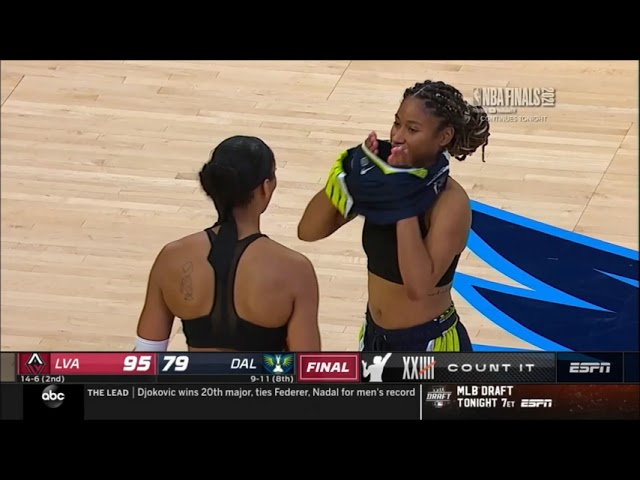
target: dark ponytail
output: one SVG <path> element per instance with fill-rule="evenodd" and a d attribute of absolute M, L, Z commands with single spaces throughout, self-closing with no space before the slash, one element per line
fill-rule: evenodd
<path fill-rule="evenodd" d="M 214 162 L 209 162 L 203 166 L 199 174 L 201 185 L 206 194 L 211 198 L 218 213 L 220 223 L 229 220 L 232 215 L 232 211 L 235 206 L 244 204 L 250 201 L 251 192 L 243 192 L 240 188 L 238 176 L 238 172 L 226 165 L 218 164 Z M 243 199 L 242 193 L 245 194 Z"/>
<path fill-rule="evenodd" d="M 263 181 L 273 178 L 274 174 L 275 159 L 272 150 L 261 140 L 255 137 L 241 136 L 234 136 L 223 141 L 213 150 L 210 160 L 203 166 L 199 174 L 200 183 L 207 196 L 211 198 L 218 213 L 219 218 L 218 223 L 226 222 L 232 219 L 233 208 L 246 206 L 252 201 L 254 191 Z"/>

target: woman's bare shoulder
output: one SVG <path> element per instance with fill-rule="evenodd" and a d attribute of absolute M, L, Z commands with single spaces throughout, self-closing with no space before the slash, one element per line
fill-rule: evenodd
<path fill-rule="evenodd" d="M 450 209 L 454 206 L 457 208 L 470 208 L 470 199 L 466 191 L 458 181 L 450 177 L 447 182 L 445 189 L 441 192 L 439 197 L 435 204 L 434 210 L 443 208 Z"/>
<path fill-rule="evenodd" d="M 296 266 L 303 269 L 311 265 L 310 259 L 302 253 L 272 239 L 265 239 L 268 243 L 270 257 L 277 262 L 285 262 L 289 266 Z"/>
<path fill-rule="evenodd" d="M 456 180 L 452 177 L 449 177 L 444 193 L 448 191 L 450 196 L 456 195 L 455 196 L 468 201 L 469 197 L 466 191 L 462 185 Z"/>
<path fill-rule="evenodd" d="M 440 195 L 429 216 L 432 223 L 436 218 L 441 216 L 450 217 L 452 214 L 460 218 L 465 218 L 470 219 L 471 213 L 471 206 L 470 199 L 467 193 L 460 183 L 454 179 L 450 177 L 448 181 L 445 189 Z"/>

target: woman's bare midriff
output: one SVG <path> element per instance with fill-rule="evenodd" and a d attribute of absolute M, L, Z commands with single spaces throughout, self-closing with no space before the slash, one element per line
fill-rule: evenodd
<path fill-rule="evenodd" d="M 369 309 L 374 321 L 379 326 L 389 330 L 408 328 L 425 323 L 439 316 L 450 307 L 452 302 L 451 291 L 451 285 L 433 288 L 421 300 L 415 301 L 408 298 L 405 287 L 385 280 L 368 272 L 368 297 Z"/>

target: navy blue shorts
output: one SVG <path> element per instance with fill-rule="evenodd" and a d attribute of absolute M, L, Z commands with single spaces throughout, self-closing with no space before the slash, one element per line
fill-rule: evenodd
<path fill-rule="evenodd" d="M 472 352 L 473 348 L 467 331 L 462 322 L 453 304 L 446 311 L 436 318 L 426 323 L 405 329 L 393 330 L 384 329 L 375 324 L 368 308 L 365 321 L 360 331 L 359 342 L 359 351 L 414 352 L 428 351 L 441 352 Z"/>

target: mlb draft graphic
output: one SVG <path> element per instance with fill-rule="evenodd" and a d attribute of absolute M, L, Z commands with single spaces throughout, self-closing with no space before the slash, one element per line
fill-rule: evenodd
<path fill-rule="evenodd" d="M 448 388 L 444 386 L 431 386 L 426 393 L 425 398 L 425 403 L 429 404 L 435 408 L 442 408 L 450 404 L 451 402 L 452 391 L 448 390 Z"/>

